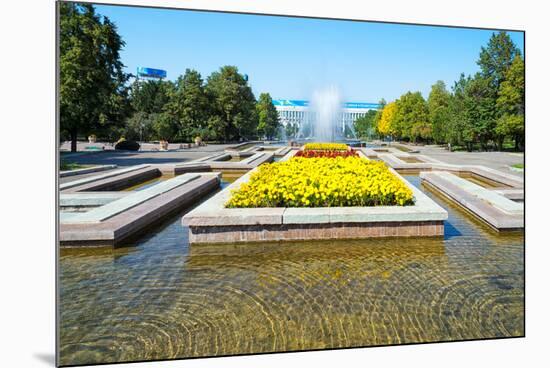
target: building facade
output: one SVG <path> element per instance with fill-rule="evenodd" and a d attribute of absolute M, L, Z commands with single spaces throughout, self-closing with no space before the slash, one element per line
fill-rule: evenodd
<path fill-rule="evenodd" d="M 291 100 L 281 99 L 272 101 L 278 113 L 280 123 L 285 127 L 288 125 L 296 126 L 298 130 L 306 123 L 309 122 L 313 115 L 309 108 L 309 101 L 305 100 Z M 352 126 L 356 119 L 365 115 L 369 110 L 378 109 L 380 105 L 376 103 L 354 102 L 347 102 L 343 104 L 341 117 L 342 129 L 343 129 L 347 126 Z"/>

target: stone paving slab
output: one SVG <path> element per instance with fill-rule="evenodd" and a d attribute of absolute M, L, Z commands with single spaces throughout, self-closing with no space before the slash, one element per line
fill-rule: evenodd
<path fill-rule="evenodd" d="M 176 163 L 172 164 L 164 164 L 158 165 L 158 169 L 160 170 L 162 174 L 177 175 L 192 172 L 207 172 L 211 171 L 210 165 L 203 163 Z"/>
<path fill-rule="evenodd" d="M 523 205 L 513 201 L 494 191 L 485 188 L 448 172 L 432 172 L 431 176 L 437 176 L 453 184 L 467 192 L 487 202 L 502 211 L 509 214 L 516 215 L 523 215 Z"/>
<path fill-rule="evenodd" d="M 412 155 L 408 154 L 408 157 L 415 157 L 426 162 L 414 163 L 409 163 L 402 160 L 394 154 L 386 153 L 378 153 L 377 156 L 378 157 L 391 167 L 398 170 L 418 170 L 422 171 L 435 170 L 442 171 L 465 172 L 469 172 L 502 184 L 506 186 L 517 188 L 523 188 L 523 179 L 515 175 L 507 173 L 488 167 L 477 165 L 457 165 L 444 163 L 438 160 L 422 155 Z M 370 155 L 369 151 L 365 151 L 366 155 Z"/>
<path fill-rule="evenodd" d="M 488 190 L 459 177 L 450 178 L 453 174 L 446 172 L 423 172 L 419 174 L 423 181 L 429 185 L 435 188 L 441 193 L 460 205 L 493 227 L 498 230 L 503 230 L 520 229 L 524 227 L 523 208 L 523 204 L 515 202 L 500 195 L 494 191 Z M 472 191 L 471 185 L 478 187 Z M 502 207 L 505 208 L 511 212 L 505 212 Z M 501 198 L 495 199 L 495 195 Z"/>
<path fill-rule="evenodd" d="M 89 177 L 61 184 L 60 185 L 60 190 L 63 190 L 75 187 L 81 185 L 86 184 L 104 179 L 109 178 L 123 174 L 139 170 L 149 167 L 151 165 L 146 164 L 142 165 L 139 165 L 121 169 L 120 170 L 110 171 L 109 173 L 101 174 L 94 176 Z"/>
<path fill-rule="evenodd" d="M 61 193 L 59 197 L 59 207 L 101 206 L 129 195 L 132 193 L 130 192 L 78 192 L 76 193 Z"/>
<path fill-rule="evenodd" d="M 198 174 L 184 174 L 171 179 L 167 180 L 149 188 L 140 191 L 134 192 L 117 200 L 108 203 L 104 205 L 91 210 L 87 212 L 80 213 L 80 216 L 73 216 L 68 221 L 75 223 L 100 222 L 126 211 L 140 204 L 186 183 L 196 179 L 201 175 Z"/>
<path fill-rule="evenodd" d="M 109 170 L 117 168 L 117 165 L 98 165 L 96 166 L 72 170 L 59 171 L 59 177 L 65 177 L 81 175 L 86 174 L 103 171 Z"/>
<path fill-rule="evenodd" d="M 524 190 L 522 189 L 496 189 L 494 191 L 504 196 L 509 199 L 519 201 L 523 201 L 524 199 Z"/>
<path fill-rule="evenodd" d="M 83 246 L 112 246 L 120 243 L 129 237 L 142 231 L 155 222 L 172 213 L 192 204 L 219 186 L 221 174 L 217 173 L 201 173 L 199 178 L 188 182 L 116 215 L 98 223 L 60 223 L 60 241 L 62 247 Z"/>
<path fill-rule="evenodd" d="M 161 175 L 161 173 L 157 166 L 147 165 L 144 167 L 104 178 L 99 178 L 95 177 L 90 182 L 68 188 L 61 191 L 61 193 L 72 193 L 88 191 L 117 191 L 148 180 L 153 179 Z"/>

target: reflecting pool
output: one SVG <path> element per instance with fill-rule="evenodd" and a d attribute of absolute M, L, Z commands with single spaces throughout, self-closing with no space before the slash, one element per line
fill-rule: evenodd
<path fill-rule="evenodd" d="M 166 221 L 128 247 L 116 249 L 62 249 L 60 259 L 60 348 L 62 365 L 314 349 L 499 337 L 522 336 L 524 332 L 524 233 L 498 234 L 421 185 L 417 176 L 405 176 L 450 212 L 443 239 L 385 239 L 268 244 L 188 246 L 186 229 L 181 226 L 181 214 Z"/>

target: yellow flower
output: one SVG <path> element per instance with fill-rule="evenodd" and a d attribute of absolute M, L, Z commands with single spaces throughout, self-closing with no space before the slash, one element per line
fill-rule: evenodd
<path fill-rule="evenodd" d="M 358 206 L 393 205 L 408 205 L 414 203 L 413 194 L 409 187 L 393 174 L 383 162 L 369 161 L 358 157 L 346 158 L 304 158 L 296 157 L 287 161 L 262 165 L 251 177 L 248 183 L 244 183 L 237 189 L 233 191 L 230 200 L 226 203 L 226 207 L 305 207 Z"/>

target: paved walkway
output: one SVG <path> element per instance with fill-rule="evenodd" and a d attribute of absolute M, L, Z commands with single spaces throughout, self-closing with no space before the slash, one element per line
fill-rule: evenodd
<path fill-rule="evenodd" d="M 213 144 L 207 146 L 188 149 L 175 149 L 167 151 L 144 151 L 132 152 L 107 149 L 103 151 L 93 152 L 63 153 L 61 157 L 68 162 L 88 165 L 93 164 L 103 165 L 114 164 L 120 167 L 143 164 L 158 164 L 179 162 L 180 163 L 202 158 L 217 152 L 222 152 L 233 144 Z M 512 164 L 524 163 L 524 153 L 496 152 L 449 152 L 441 147 L 433 146 L 419 146 L 400 144 L 411 149 L 416 150 L 425 155 L 450 164 L 458 164 L 481 165 L 522 177 L 524 173 L 509 169 Z M 77 177 L 69 177 L 60 179 L 61 183 L 73 180 Z M 82 178 L 88 175 L 79 175 L 78 178 Z"/>
<path fill-rule="evenodd" d="M 413 150 L 417 150 L 422 154 L 450 164 L 456 164 L 481 165 L 515 175 L 519 176 L 523 176 L 523 172 L 511 170 L 510 166 L 515 164 L 524 163 L 524 153 L 500 152 L 450 152 L 443 148 L 435 146 L 419 146 L 399 144 Z"/>
<path fill-rule="evenodd" d="M 139 151 L 135 152 L 127 151 L 116 151 L 108 148 L 104 151 L 88 152 L 66 153 L 64 151 L 60 157 L 68 162 L 88 165 L 93 164 L 101 165 L 114 164 L 120 166 L 127 166 L 143 164 L 158 164 L 180 162 L 186 162 L 207 156 L 217 152 L 222 152 L 228 147 L 233 144 L 215 144 L 207 146 L 187 149 L 175 149 L 167 151 Z"/>

